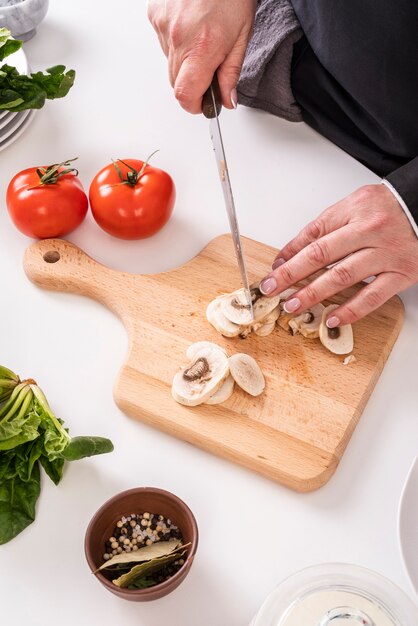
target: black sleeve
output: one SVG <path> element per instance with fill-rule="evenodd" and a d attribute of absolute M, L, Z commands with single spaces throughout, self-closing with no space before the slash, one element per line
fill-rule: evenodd
<path fill-rule="evenodd" d="M 396 190 L 403 199 L 418 226 L 418 157 L 417 157 L 408 163 L 394 171 L 385 177 L 388 181 Z"/>
<path fill-rule="evenodd" d="M 306 44 L 300 43 L 300 59 L 294 67 L 293 80 L 294 96 L 301 107 L 305 121 L 379 175 L 386 178 L 403 199 L 414 219 L 418 223 L 418 0 L 349 0 L 290 0 L 305 34 Z"/>

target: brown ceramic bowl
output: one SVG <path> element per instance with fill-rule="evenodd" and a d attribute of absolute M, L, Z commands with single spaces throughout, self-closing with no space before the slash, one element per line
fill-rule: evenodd
<path fill-rule="evenodd" d="M 133 601 L 147 601 L 159 599 L 177 588 L 187 575 L 193 562 L 198 543 L 198 531 L 196 521 L 191 511 L 183 501 L 170 492 L 156 488 L 143 487 L 132 489 L 119 493 L 106 502 L 96 513 L 90 522 L 85 535 L 85 553 L 90 569 L 94 572 L 103 564 L 103 555 L 105 543 L 108 537 L 112 535 L 115 526 L 120 517 L 135 512 L 139 513 L 147 511 L 164 515 L 172 521 L 179 528 L 182 533 L 184 543 L 191 543 L 185 563 L 178 572 L 167 581 L 145 589 L 137 590 L 123 589 L 116 586 L 101 571 L 94 574 L 104 587 L 119 597 Z"/>

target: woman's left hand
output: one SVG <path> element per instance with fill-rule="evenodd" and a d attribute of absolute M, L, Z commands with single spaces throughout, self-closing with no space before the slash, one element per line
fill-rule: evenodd
<path fill-rule="evenodd" d="M 291 296 L 285 304 L 285 310 L 290 313 L 301 312 L 353 285 L 371 277 L 376 278 L 363 286 L 359 292 L 333 311 L 327 321 L 328 328 L 355 322 L 378 308 L 394 295 L 418 282 L 418 239 L 402 208 L 390 190 L 383 183 L 362 187 L 326 210 L 315 220 L 309 224 L 280 251 L 273 264 L 273 270 L 260 284 L 261 291 L 268 296 L 276 295 L 319 270 L 331 265 L 323 274 Z"/>

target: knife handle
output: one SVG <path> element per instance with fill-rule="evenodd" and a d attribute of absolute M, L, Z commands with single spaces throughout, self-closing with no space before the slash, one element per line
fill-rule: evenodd
<path fill-rule="evenodd" d="M 219 83 L 215 72 L 212 82 L 210 86 L 203 96 L 202 105 L 202 111 L 205 117 L 209 119 L 215 118 L 218 114 L 219 115 L 222 109 L 222 98 L 220 90 Z M 215 109 L 214 102 L 216 106 L 216 113 Z"/>

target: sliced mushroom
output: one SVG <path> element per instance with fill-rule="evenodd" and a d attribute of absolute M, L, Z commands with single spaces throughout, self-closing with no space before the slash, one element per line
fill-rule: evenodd
<path fill-rule="evenodd" d="M 205 403 L 209 405 L 214 405 L 221 404 L 225 402 L 232 396 L 234 389 L 235 384 L 234 380 L 230 374 L 221 386 Z"/>
<path fill-rule="evenodd" d="M 285 301 L 286 300 L 292 295 L 298 291 L 296 288 L 289 288 L 281 293 L 280 295 L 281 301 Z M 283 302 L 280 304 L 282 305 L 285 303 Z"/>
<path fill-rule="evenodd" d="M 225 337 L 236 337 L 244 330 L 238 325 L 230 321 L 223 313 L 221 307 L 223 296 L 222 296 L 212 301 L 208 306 L 206 312 L 206 317 L 213 327 Z"/>
<path fill-rule="evenodd" d="M 206 341 L 200 341 L 190 345 L 187 349 L 186 354 L 188 360 L 191 361 L 196 357 L 196 354 L 205 348 L 217 348 L 223 350 L 227 354 L 225 350 L 216 344 L 212 342 Z"/>
<path fill-rule="evenodd" d="M 267 323 L 262 325 L 258 328 L 254 330 L 254 332 L 257 336 L 264 337 L 268 336 L 273 333 L 276 327 L 276 322 L 271 322 L 273 323 Z"/>
<path fill-rule="evenodd" d="M 319 335 L 321 343 L 330 351 L 335 354 L 344 355 L 352 352 L 354 344 L 352 325 L 345 325 L 335 328 L 329 329 L 326 325 L 326 319 L 333 310 L 337 309 L 339 305 L 334 304 L 325 308 L 322 315 L 322 319 L 319 330 Z"/>
<path fill-rule="evenodd" d="M 355 363 L 357 360 L 354 354 L 352 354 L 344 358 L 343 363 L 343 365 L 347 365 L 353 363 Z"/>
<path fill-rule="evenodd" d="M 257 396 L 261 394 L 265 387 L 265 381 L 264 376 L 260 368 L 255 359 L 248 355 L 243 353 L 238 353 L 229 358 L 230 373 L 235 381 L 244 391 L 253 396 Z"/>
<path fill-rule="evenodd" d="M 267 325 L 273 324 L 273 328 L 280 315 L 280 308 L 278 305 L 274 310 L 270 312 L 267 316 L 263 318 L 251 325 L 251 330 L 256 332 L 264 326 Z"/>
<path fill-rule="evenodd" d="M 249 305 L 247 301 L 244 288 L 222 297 L 221 305 L 221 309 L 226 318 L 237 325 L 246 326 L 251 325 L 254 321 L 258 321 L 264 318 L 279 305 L 280 300 L 280 296 L 277 296 L 269 298 L 262 295 L 257 286 L 251 286 L 251 292 L 253 307 L 254 319 L 252 319 Z"/>
<path fill-rule="evenodd" d="M 308 338 L 319 338 L 319 328 L 322 321 L 322 315 L 325 307 L 320 303 L 319 303 L 310 309 L 305 311 L 296 317 L 290 319 L 288 323 L 294 334 L 299 333 Z"/>
<path fill-rule="evenodd" d="M 208 400 L 223 384 L 229 373 L 229 365 L 228 358 L 223 350 L 217 347 L 206 347 L 197 352 L 191 362 L 174 376 L 172 387 L 172 394 L 174 399 L 181 404 L 189 406 L 196 406 Z"/>
<path fill-rule="evenodd" d="M 290 320 L 294 319 L 294 314 L 284 312 L 284 307 L 285 301 L 292 295 L 298 291 L 294 288 L 290 288 L 280 293 L 280 308 L 281 314 L 277 320 L 277 324 L 284 330 L 293 334 L 293 330 L 289 325 Z"/>

